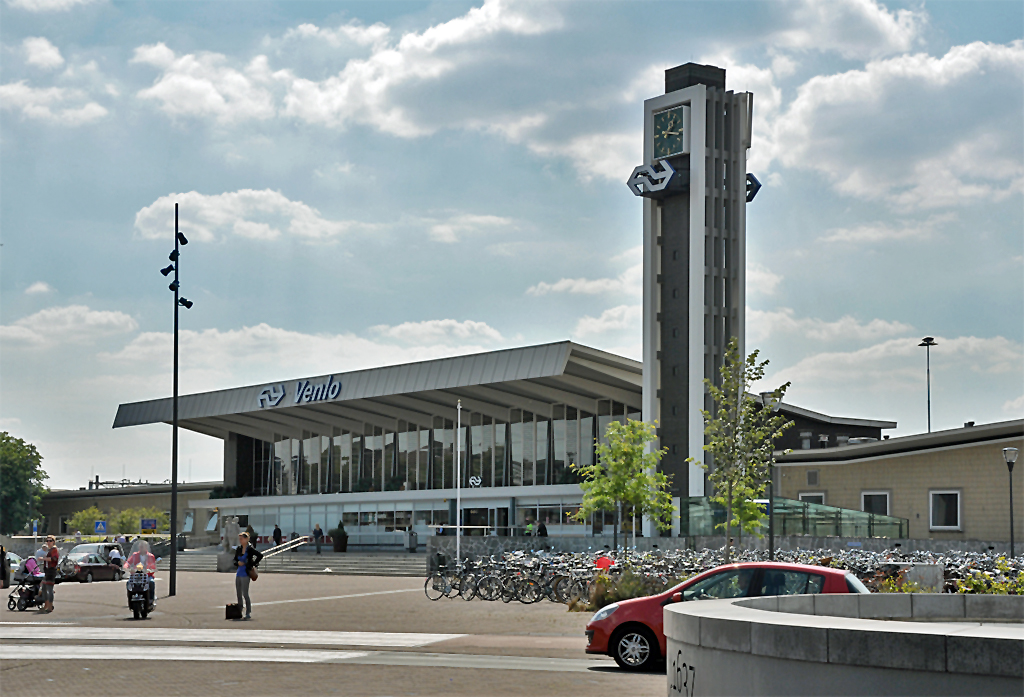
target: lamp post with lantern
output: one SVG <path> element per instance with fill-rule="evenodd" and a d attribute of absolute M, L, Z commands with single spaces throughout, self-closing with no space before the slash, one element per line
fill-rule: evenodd
<path fill-rule="evenodd" d="M 1015 556 L 1014 539 L 1014 523 L 1012 471 L 1019 452 L 1017 448 L 1009 447 L 1002 449 L 1003 456 L 1008 468 L 1009 478 L 1009 493 L 1010 515 L 1010 556 L 1011 560 Z"/>

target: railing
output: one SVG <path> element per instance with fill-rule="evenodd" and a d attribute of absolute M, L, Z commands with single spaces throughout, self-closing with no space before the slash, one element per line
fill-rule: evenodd
<path fill-rule="evenodd" d="M 284 566 L 284 557 L 278 556 L 283 553 L 293 551 L 304 545 L 309 543 L 312 539 L 308 536 L 300 536 L 269 549 L 263 553 L 263 563 L 267 564 L 264 568 L 269 569 L 274 557 L 278 557 L 276 567 L 279 568 Z"/>
<path fill-rule="evenodd" d="M 776 536 L 795 535 L 806 535 L 824 537 L 881 538 L 906 538 L 909 533 L 909 519 L 901 518 L 776 497 L 775 502 L 774 528 Z M 724 534 L 724 527 L 717 527 L 725 523 L 726 512 L 724 507 L 710 502 L 707 497 L 691 497 L 680 500 L 680 536 L 707 536 Z M 767 531 L 767 519 L 762 525 Z"/>

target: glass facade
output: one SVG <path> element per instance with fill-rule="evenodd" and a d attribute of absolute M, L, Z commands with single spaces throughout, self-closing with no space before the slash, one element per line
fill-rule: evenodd
<path fill-rule="evenodd" d="M 455 488 L 455 445 L 457 436 L 463 453 L 462 487 L 480 488 L 569 484 L 580 482 L 572 466 L 593 464 L 596 442 L 612 420 L 640 419 L 639 412 L 611 400 L 598 400 L 596 414 L 565 405 L 553 404 L 545 415 L 520 409 L 510 409 L 505 419 L 463 409 L 461 432 L 457 434 L 454 421 L 436 415 L 419 424 L 401 420 L 364 423 L 361 429 L 332 428 L 327 432 L 303 431 L 300 438 L 276 434 L 261 440 L 237 434 L 236 478 L 238 495 L 257 496 L 448 489 Z M 410 513 L 403 510 L 395 521 Z"/>

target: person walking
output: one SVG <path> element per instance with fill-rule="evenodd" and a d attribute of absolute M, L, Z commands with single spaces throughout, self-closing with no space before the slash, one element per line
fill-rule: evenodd
<path fill-rule="evenodd" d="M 541 521 L 537 529 L 537 537 L 548 537 L 548 531 L 545 522 Z"/>
<path fill-rule="evenodd" d="M 75 539 L 76 545 L 82 543 L 82 534 L 80 530 L 76 530 L 74 537 Z"/>
<path fill-rule="evenodd" d="M 45 613 L 53 612 L 54 608 L 54 588 L 60 556 L 59 550 L 56 545 L 56 541 L 54 535 L 48 535 L 45 541 L 44 564 L 44 577 L 41 586 L 44 605 L 41 611 Z"/>
<path fill-rule="evenodd" d="M 245 601 L 245 620 L 251 619 L 251 602 L 249 594 L 249 587 L 252 577 L 256 575 L 256 568 L 262 559 L 264 555 L 250 544 L 249 533 L 241 532 L 238 537 L 239 544 L 234 553 L 234 564 L 237 568 L 235 581 L 237 600 L 240 607 Z"/>
<path fill-rule="evenodd" d="M 248 524 L 245 531 L 249 534 L 250 544 L 255 548 L 258 543 L 258 536 L 255 530 L 251 524 Z"/>
<path fill-rule="evenodd" d="M 317 523 L 314 528 L 313 532 L 313 536 L 316 548 L 316 554 L 319 555 L 321 554 L 321 547 L 324 536 L 324 534 L 319 524 Z"/>
<path fill-rule="evenodd" d="M 275 524 L 274 529 L 272 536 L 274 541 L 274 547 L 282 545 L 283 535 L 278 524 Z"/>

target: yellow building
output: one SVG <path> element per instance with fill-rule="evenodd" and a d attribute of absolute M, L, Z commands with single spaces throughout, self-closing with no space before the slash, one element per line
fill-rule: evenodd
<path fill-rule="evenodd" d="M 776 492 L 782 497 L 910 519 L 909 538 L 1008 542 L 1010 527 L 1010 475 L 1002 452 L 1005 447 L 1024 449 L 1024 419 L 962 428 L 825 449 L 793 451 L 779 459 Z M 1017 468 L 1013 482 L 1015 543 L 1024 543 L 1024 464 Z"/>

